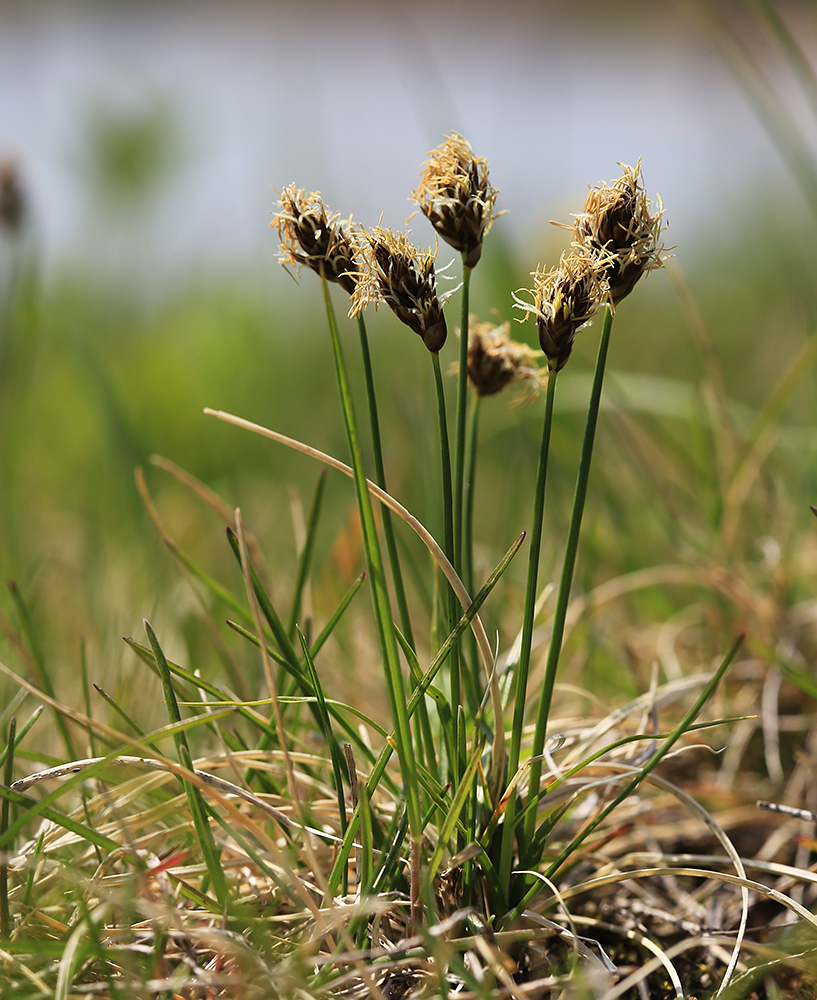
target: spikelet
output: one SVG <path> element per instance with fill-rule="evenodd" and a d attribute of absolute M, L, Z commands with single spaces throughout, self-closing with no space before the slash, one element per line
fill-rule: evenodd
<path fill-rule="evenodd" d="M 337 283 L 350 295 L 354 293 L 356 284 L 355 275 L 359 266 L 356 260 L 356 247 L 352 238 L 351 219 L 341 220 L 338 213 L 330 214 L 320 197 L 320 192 L 307 193 L 293 184 L 280 193 L 280 210 L 269 224 L 277 228 L 281 247 L 279 261 L 286 269 L 292 264 L 298 272 L 305 265 L 329 281 Z"/>
<path fill-rule="evenodd" d="M 514 295 L 515 306 L 536 318 L 540 345 L 548 360 L 550 371 L 559 372 L 570 357 L 577 332 L 589 321 L 609 295 L 607 272 L 608 256 L 592 252 L 581 245 L 574 245 L 570 252 L 562 257 L 558 267 L 545 271 L 533 271 L 534 287 L 528 292 L 533 301 L 529 302 Z"/>
<path fill-rule="evenodd" d="M 447 296 L 437 296 L 435 267 L 436 251 L 418 249 L 411 244 L 405 234 L 378 226 L 359 237 L 358 244 L 363 267 L 356 276 L 357 283 L 349 315 L 356 316 L 367 304 L 385 302 L 403 323 L 419 335 L 430 352 L 438 353 L 446 341 L 447 329 L 442 307 Z"/>
<path fill-rule="evenodd" d="M 587 196 L 583 212 L 576 216 L 572 231 L 572 241 L 585 247 L 591 252 L 604 252 L 608 254 L 607 273 L 611 300 L 614 305 L 630 293 L 643 274 L 662 265 L 661 254 L 664 248 L 660 243 L 663 208 L 658 198 L 659 211 L 652 215 L 650 211 L 650 201 L 646 198 L 640 161 L 635 168 L 619 163 L 624 174 L 609 186 L 603 184 L 590 190 Z"/>
<path fill-rule="evenodd" d="M 424 165 L 419 186 L 412 193 L 412 198 L 427 217 L 441 238 L 462 254 L 465 268 L 473 268 L 480 259 L 483 241 L 498 213 L 493 213 L 498 193 L 489 182 L 487 161 L 474 155 L 468 142 L 456 132 L 452 132 L 441 146 L 429 153 L 429 159 Z"/>
<path fill-rule="evenodd" d="M 479 396 L 486 396 L 498 393 L 509 387 L 520 389 L 518 400 L 523 403 L 530 401 L 546 380 L 546 373 L 536 364 L 535 353 L 529 346 L 510 339 L 510 324 L 506 322 L 498 326 L 487 322 L 479 322 L 475 315 L 469 318 L 469 334 L 467 364 L 469 381 Z"/>

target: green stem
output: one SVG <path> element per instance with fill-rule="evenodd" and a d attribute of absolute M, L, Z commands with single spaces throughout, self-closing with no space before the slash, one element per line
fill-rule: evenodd
<path fill-rule="evenodd" d="M 410 834 L 413 841 L 418 841 L 422 836 L 422 814 L 420 805 L 417 776 L 406 702 L 404 697 L 397 645 L 392 625 L 391 612 L 382 559 L 364 467 L 360 442 L 347 373 L 328 284 L 322 276 L 323 291 L 333 350 L 339 391 L 353 470 L 367 566 L 372 593 L 375 623 L 393 722 L 399 763 L 406 788 Z"/>
<path fill-rule="evenodd" d="M 541 761 L 535 759 L 542 754 L 555 680 L 561 649 L 589 476 L 613 315 L 612 310 L 606 307 L 591 394 L 564 560 L 555 609 L 550 642 L 531 753 L 534 760 L 531 766 L 529 785 L 529 801 L 535 800 L 538 796 L 541 773 Z M 533 835 L 536 821 L 536 809 L 528 814 L 525 826 L 527 843 Z"/>
<path fill-rule="evenodd" d="M 462 578 L 468 592 L 473 594 L 473 527 L 477 456 L 478 452 L 479 417 L 481 409 L 481 396 L 475 394 L 472 408 L 468 448 L 464 504 Z M 476 642 L 473 634 L 469 633 L 466 639 L 474 692 L 480 692 L 482 680 Z"/>
<path fill-rule="evenodd" d="M 361 312 L 358 316 L 358 323 L 373 447 L 376 482 L 384 491 L 388 492 L 387 488 L 377 405 L 368 339 L 364 318 Z M 385 540 L 392 577 L 395 598 L 401 623 L 401 631 L 412 647 L 415 647 L 403 577 L 395 537 L 391 512 L 387 507 L 381 506 L 381 513 Z"/>
<path fill-rule="evenodd" d="M 453 527 L 454 535 L 453 564 L 458 573 L 461 574 L 463 559 L 464 531 L 464 479 L 466 444 L 467 384 L 468 339 L 469 323 L 469 294 L 472 269 L 464 266 L 463 271 L 462 296 L 462 308 L 460 334 L 459 367 L 457 387 L 457 403 L 455 449 L 455 464 L 453 510 Z"/>
<path fill-rule="evenodd" d="M 548 460 L 557 373 L 551 370 L 548 379 L 545 410 L 538 462 L 533 505 L 533 522 L 531 531 L 526 595 L 519 660 L 516 671 L 516 692 L 509 753 L 508 778 L 512 779 L 519 766 L 526 700 L 535 608 L 536 604 Z M 516 797 L 515 793 L 510 799 L 506 808 L 500 862 L 500 882 L 507 889 L 510 881 L 515 827 Z"/>
<path fill-rule="evenodd" d="M 437 396 L 442 474 L 443 508 L 444 520 L 444 551 L 449 560 L 454 561 L 454 539 L 451 461 L 444 389 L 439 354 L 433 352 L 431 355 Z M 461 703 L 459 658 L 455 647 L 451 652 L 449 663 L 452 719 L 452 741 L 455 748 L 457 745 L 457 706 Z M 456 620 L 456 610 L 455 597 L 448 584 L 444 582 L 443 587 L 444 599 L 443 603 L 446 610 L 446 632 L 450 631 Z M 457 762 L 453 759 L 450 763 L 450 779 L 456 787 L 458 776 Z"/>
<path fill-rule="evenodd" d="M 0 940 L 7 941 L 11 936 L 11 922 L 8 895 L 8 859 L 10 851 L 5 851 L 0 864 Z M 6 786 L 10 787 L 13 781 L 13 771 L 16 728 L 16 716 L 12 716 L 9 724 L 7 750 L 3 781 Z M 9 800 L 4 798 L 0 810 L 0 834 L 5 834 L 9 825 L 10 804 Z"/>
<path fill-rule="evenodd" d="M 479 417 L 481 409 L 481 396 L 475 394 L 472 410 L 468 449 L 467 475 L 464 502 L 463 542 L 462 579 L 469 593 L 473 591 L 473 524 L 476 471 L 478 447 L 479 425 Z"/>

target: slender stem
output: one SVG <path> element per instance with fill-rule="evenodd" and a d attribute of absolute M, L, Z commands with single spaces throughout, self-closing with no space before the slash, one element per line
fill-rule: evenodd
<path fill-rule="evenodd" d="M 0 940 L 8 941 L 11 936 L 11 921 L 8 897 L 8 863 L 9 851 L 5 851 L 0 862 Z M 17 722 L 16 716 L 12 716 L 9 724 L 7 750 L 3 781 L 6 786 L 11 786 L 13 779 L 13 773 L 16 727 Z M 4 799 L 0 808 L 0 833 L 4 834 L 9 827 L 10 804 L 8 799 Z"/>
<path fill-rule="evenodd" d="M 474 503 L 478 446 L 479 416 L 481 408 L 481 396 L 474 394 L 469 432 L 464 503 L 462 576 L 469 593 L 473 592 L 473 527 Z M 469 634 L 466 638 L 466 643 L 471 672 L 473 690 L 478 693 L 481 689 L 481 678 L 478 651 L 473 635 Z M 502 725 L 501 720 L 497 719 L 495 725 Z"/>
<path fill-rule="evenodd" d="M 457 403 L 455 449 L 455 467 L 453 504 L 454 538 L 453 561 L 456 570 L 461 575 L 463 555 L 464 534 L 463 530 L 464 516 L 464 479 L 466 442 L 467 386 L 468 334 L 469 328 L 469 294 L 472 268 L 463 267 L 462 306 L 459 360 L 459 369 L 457 387 Z"/>
<path fill-rule="evenodd" d="M 606 307 L 591 394 L 564 560 L 555 609 L 550 642 L 531 753 L 534 760 L 531 766 L 529 784 L 529 801 L 535 800 L 538 795 L 541 773 L 541 761 L 536 760 L 543 750 L 554 685 L 561 649 L 589 476 L 613 315 L 611 309 Z M 536 810 L 532 809 L 525 820 L 526 841 L 533 836 L 536 820 Z"/>
<path fill-rule="evenodd" d="M 368 339 L 363 313 L 358 315 L 358 323 L 373 447 L 376 482 L 387 493 L 386 480 L 376 396 Z M 385 540 L 392 576 L 395 597 L 401 624 L 401 631 L 411 646 L 415 647 L 406 594 L 390 511 L 383 506 L 381 513 Z"/>
<path fill-rule="evenodd" d="M 431 353 L 437 396 L 442 472 L 443 505 L 444 523 L 444 552 L 453 563 L 454 540 L 451 462 L 444 387 L 438 353 Z M 452 735 L 453 745 L 457 747 L 457 707 L 461 701 L 461 683 L 458 652 L 456 648 L 451 651 L 449 660 L 452 720 Z M 444 599 L 443 604 L 446 610 L 446 631 L 450 631 L 455 623 L 455 609 L 454 596 L 449 587 L 444 585 Z M 450 778 L 455 785 L 458 778 L 456 760 L 452 760 Z"/>
<path fill-rule="evenodd" d="M 333 349 L 339 391 L 353 470 L 366 559 L 372 593 L 375 622 L 394 728 L 398 757 L 407 795 L 406 805 L 412 842 L 422 837 L 422 816 L 419 797 L 417 776 L 408 715 L 403 691 L 396 640 L 393 629 L 383 564 L 363 462 L 360 442 L 347 373 L 327 280 L 322 278 L 324 297 Z"/>
<path fill-rule="evenodd" d="M 473 589 L 473 526 L 474 504 L 479 428 L 479 418 L 481 407 L 481 397 L 476 393 L 472 409 L 468 449 L 467 475 L 466 479 L 464 505 L 462 579 L 470 594 Z"/>
<path fill-rule="evenodd" d="M 453 516 L 452 473 L 444 388 L 439 357 L 438 353 L 431 354 L 436 386 L 442 471 L 442 483 L 444 512 L 444 550 L 449 559 L 453 560 L 454 539 Z"/>
<path fill-rule="evenodd" d="M 376 483 L 387 493 L 387 488 L 379 418 L 369 343 L 364 317 L 361 312 L 358 316 L 358 326 L 367 398 L 367 404 L 371 433 Z M 412 650 L 416 649 L 391 512 L 385 507 L 381 507 L 383 530 L 391 573 L 395 600 L 399 614 L 401 631 Z M 418 711 L 415 736 L 421 756 L 424 748 L 432 771 L 436 769 L 436 761 L 433 757 L 433 743 L 426 738 L 430 729 L 426 705 L 422 702 Z"/>
<path fill-rule="evenodd" d="M 516 671 L 516 694 L 509 752 L 508 779 L 512 779 L 518 769 L 523 731 L 535 607 L 536 603 L 548 460 L 557 373 L 551 370 L 548 379 L 545 410 L 538 462 L 533 507 L 533 522 L 531 531 L 526 595 L 519 660 Z M 500 882 L 505 887 L 509 886 L 515 825 L 516 796 L 512 795 L 506 808 L 500 863 Z"/>

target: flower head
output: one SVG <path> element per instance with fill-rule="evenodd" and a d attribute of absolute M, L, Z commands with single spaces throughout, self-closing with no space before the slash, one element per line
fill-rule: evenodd
<path fill-rule="evenodd" d="M 569 359 L 578 330 L 589 321 L 600 306 L 609 296 L 607 272 L 608 255 L 595 253 L 575 243 L 573 249 L 561 258 L 559 266 L 545 272 L 538 270 L 532 273 L 534 286 L 531 292 L 533 303 L 527 302 L 515 296 L 515 305 L 536 317 L 540 345 L 547 358 L 550 371 L 559 372 Z"/>
<path fill-rule="evenodd" d="M 483 240 L 497 214 L 493 213 L 498 193 L 489 182 L 487 161 L 474 155 L 468 142 L 456 132 L 452 132 L 441 146 L 429 153 L 430 158 L 424 165 L 419 187 L 411 194 L 413 199 L 428 218 L 441 238 L 463 255 L 465 267 L 473 268 L 480 259 Z"/>
<path fill-rule="evenodd" d="M 354 293 L 356 284 L 355 275 L 358 269 L 355 244 L 350 231 L 352 220 L 341 220 L 338 213 L 330 215 L 318 192 L 309 193 L 293 184 L 281 192 L 279 203 L 281 209 L 269 225 L 277 227 L 281 245 L 280 262 L 282 266 L 294 265 L 297 271 L 305 265 L 328 280 L 337 283 L 350 295 Z"/>
<path fill-rule="evenodd" d="M 17 166 L 12 160 L 0 162 L 0 223 L 11 232 L 17 232 L 21 228 L 25 214 L 25 200 Z"/>
<path fill-rule="evenodd" d="M 528 345 L 512 341 L 509 335 L 510 324 L 506 322 L 498 326 L 485 322 L 479 322 L 475 316 L 471 316 L 469 322 L 467 367 L 469 380 L 479 396 L 493 395 L 510 386 L 516 386 L 522 390 L 521 399 L 525 403 L 541 388 L 545 373 L 535 362 L 535 353 Z"/>
<path fill-rule="evenodd" d="M 607 269 L 611 299 L 614 305 L 628 295 L 641 276 L 648 271 L 663 266 L 660 255 L 664 248 L 659 241 L 662 228 L 662 205 L 659 197 L 657 214 L 651 215 L 643 183 L 640 161 L 635 168 L 620 163 L 624 174 L 610 186 L 604 184 L 589 191 L 582 214 L 575 217 L 571 239 L 593 251 L 607 251 L 609 255 Z"/>
<path fill-rule="evenodd" d="M 356 315 L 372 301 L 377 306 L 383 301 L 392 309 L 399 319 L 420 336 L 430 352 L 437 353 L 446 341 L 447 331 L 442 305 L 447 296 L 439 297 L 436 290 L 435 257 L 437 251 L 425 251 L 414 247 L 402 231 L 395 234 L 391 230 L 377 226 L 358 241 L 364 268 L 358 273 L 350 315 Z"/>

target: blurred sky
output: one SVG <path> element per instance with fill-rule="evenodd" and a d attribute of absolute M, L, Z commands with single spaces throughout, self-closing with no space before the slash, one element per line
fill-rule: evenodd
<path fill-rule="evenodd" d="M 681 8 L 669 2 L 462 2 L 228 3 L 133 0 L 129 2 L 0 2 L 0 157 L 16 157 L 30 193 L 33 220 L 51 273 L 66 263 L 159 282 L 213 263 L 267 272 L 278 245 L 268 226 L 276 189 L 291 183 L 321 192 L 330 206 L 364 223 L 403 226 L 411 208 L 407 198 L 428 151 L 454 128 L 489 162 L 501 207 L 510 210 L 500 225 L 518 245 L 534 247 L 548 220 L 580 210 L 588 184 L 617 177 L 616 161 L 642 161 L 649 194 L 661 193 L 671 225 L 668 240 L 691 247 L 711 235 L 713 217 L 726 228 L 746 207 L 746 195 L 766 184 L 797 196 L 794 182 L 718 52 Z M 814 136 L 814 123 L 779 57 L 743 3 L 726 8 L 806 134 Z M 813 4 L 777 5 L 807 51 L 813 51 Z M 429 227 L 415 219 L 416 241 L 431 242 Z"/>

